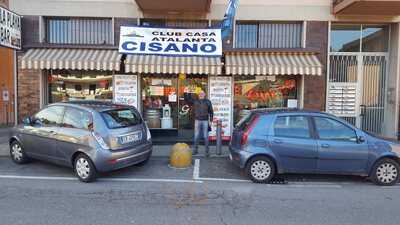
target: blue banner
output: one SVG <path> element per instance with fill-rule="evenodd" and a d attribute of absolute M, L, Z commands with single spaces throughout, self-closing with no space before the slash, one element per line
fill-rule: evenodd
<path fill-rule="evenodd" d="M 231 34 L 233 29 L 233 25 L 236 12 L 236 10 L 239 4 L 239 0 L 230 0 L 228 7 L 224 16 L 224 18 L 221 25 L 221 30 L 222 40 L 224 40 L 228 38 Z"/>

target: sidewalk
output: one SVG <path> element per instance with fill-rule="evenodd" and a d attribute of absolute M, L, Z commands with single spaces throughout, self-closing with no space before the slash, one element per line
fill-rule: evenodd
<path fill-rule="evenodd" d="M 11 128 L 0 128 L 0 157 L 5 156 L 9 156 L 9 145 L 8 141 L 9 137 L 9 133 Z M 164 157 L 168 157 L 170 154 L 171 149 L 173 145 L 169 145 L 153 145 L 153 156 Z M 229 151 L 228 146 L 226 146 L 226 145 L 222 147 L 222 152 L 221 156 L 216 156 L 219 157 L 226 157 L 229 155 Z M 215 157 L 216 155 L 216 146 L 211 144 L 210 149 L 211 157 Z M 199 156 L 204 156 L 204 146 L 200 145 L 199 148 Z"/>
<path fill-rule="evenodd" d="M 169 157 L 172 146 L 173 145 L 153 145 L 153 155 L 151 156 L 164 157 Z M 228 151 L 228 146 L 223 146 L 222 148 L 222 152 L 221 156 L 216 156 L 216 147 L 214 146 L 210 146 L 210 149 L 211 157 L 227 157 L 228 155 L 229 149 Z M 9 149 L 8 142 L 0 142 L 0 157 L 9 156 Z M 204 147 L 200 145 L 199 150 L 199 156 L 204 156 Z"/>
<path fill-rule="evenodd" d="M 1 129 L 0 127 L 0 156 L 8 156 L 9 154 L 9 149 L 8 145 L 9 133 L 11 128 L 6 127 L 2 127 Z"/>

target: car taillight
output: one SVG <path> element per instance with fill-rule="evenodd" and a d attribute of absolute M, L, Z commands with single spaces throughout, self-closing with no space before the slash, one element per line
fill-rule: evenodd
<path fill-rule="evenodd" d="M 248 143 L 248 139 L 249 135 L 255 126 L 258 120 L 259 120 L 259 116 L 255 116 L 245 130 L 242 136 L 240 144 L 242 145 L 246 145 Z"/>
<path fill-rule="evenodd" d="M 102 148 L 107 150 L 110 149 L 110 148 L 101 136 L 100 134 L 94 131 L 92 131 L 92 134 L 94 138 L 95 138 L 98 143 Z"/>
<path fill-rule="evenodd" d="M 149 129 L 146 123 L 145 127 L 146 125 L 146 129 L 147 135 L 146 133 L 147 140 L 148 142 L 151 138 L 151 134 Z"/>

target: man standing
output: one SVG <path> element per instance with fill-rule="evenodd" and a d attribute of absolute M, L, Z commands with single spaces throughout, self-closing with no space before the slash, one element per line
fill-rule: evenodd
<path fill-rule="evenodd" d="M 212 104 L 210 100 L 206 99 L 206 94 L 204 91 L 200 91 L 198 95 L 199 99 L 194 101 L 193 103 L 193 107 L 195 119 L 194 140 L 194 149 L 193 154 L 198 154 L 198 144 L 200 136 L 204 137 L 205 147 L 205 156 L 209 158 L 209 142 L 208 138 L 209 128 L 211 125 L 213 118 L 213 111 Z"/>

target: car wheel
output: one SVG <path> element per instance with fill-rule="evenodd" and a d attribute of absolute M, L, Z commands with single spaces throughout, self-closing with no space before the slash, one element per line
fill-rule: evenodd
<path fill-rule="evenodd" d="M 95 180 L 97 176 L 97 172 L 95 167 L 93 163 L 89 157 L 84 154 L 80 154 L 75 158 L 74 163 L 74 168 L 75 174 L 76 174 L 80 181 L 89 183 Z"/>
<path fill-rule="evenodd" d="M 266 183 L 270 182 L 273 177 L 274 177 L 276 172 L 274 163 L 267 157 L 261 156 L 257 156 L 252 159 L 247 163 L 246 170 L 248 175 L 253 182 L 258 183 Z"/>
<path fill-rule="evenodd" d="M 19 142 L 17 141 L 13 141 L 10 145 L 10 155 L 13 161 L 18 164 L 23 164 L 29 161 L 29 159 L 26 155 L 23 148 Z"/>
<path fill-rule="evenodd" d="M 377 162 L 374 167 L 371 176 L 375 184 L 384 186 L 388 186 L 395 185 L 399 180 L 399 176 L 400 168 L 399 164 L 395 161 L 391 159 L 387 158 L 386 158 Z"/>

